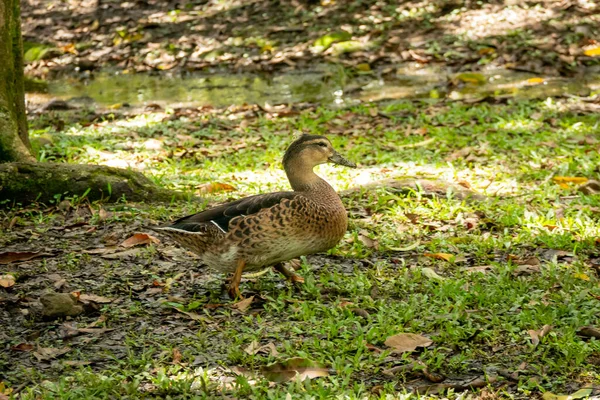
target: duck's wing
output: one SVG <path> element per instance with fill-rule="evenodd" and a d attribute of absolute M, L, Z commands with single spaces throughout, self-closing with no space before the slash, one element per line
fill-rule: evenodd
<path fill-rule="evenodd" d="M 275 206 L 285 199 L 294 199 L 299 193 L 291 192 L 277 192 L 257 195 L 247 197 L 212 208 L 199 213 L 183 217 L 164 228 L 184 230 L 190 232 L 205 232 L 208 224 L 216 227 L 225 234 L 228 231 L 230 222 L 234 217 L 251 215 L 268 208 Z"/>

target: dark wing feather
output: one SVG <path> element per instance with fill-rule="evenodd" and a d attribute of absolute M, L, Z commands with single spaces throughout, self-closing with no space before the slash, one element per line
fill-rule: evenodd
<path fill-rule="evenodd" d="M 194 232 L 200 232 L 206 230 L 206 224 L 215 224 L 221 229 L 227 233 L 230 221 L 235 217 L 254 214 L 263 209 L 269 208 L 279 203 L 284 199 L 291 199 L 298 195 L 294 192 L 276 192 L 274 193 L 262 194 L 247 197 L 212 208 L 199 213 L 184 217 L 177 220 L 167 227 Z"/>

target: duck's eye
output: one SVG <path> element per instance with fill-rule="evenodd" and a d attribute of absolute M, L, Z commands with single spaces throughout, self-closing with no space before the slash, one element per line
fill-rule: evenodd
<path fill-rule="evenodd" d="M 327 144 L 321 142 L 317 143 L 319 145 L 317 146 L 323 147 L 327 147 Z"/>

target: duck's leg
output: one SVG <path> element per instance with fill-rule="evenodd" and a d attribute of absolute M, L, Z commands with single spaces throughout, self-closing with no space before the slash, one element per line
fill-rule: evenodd
<path fill-rule="evenodd" d="M 239 285 L 241 281 L 242 273 L 246 264 L 244 259 L 239 259 L 235 270 L 228 287 L 228 293 L 231 299 L 240 298 L 241 300 L 242 296 L 239 289 Z"/>
<path fill-rule="evenodd" d="M 289 280 L 294 283 L 304 283 L 304 278 L 296 273 L 291 271 L 282 263 L 277 264 L 272 267 L 277 271 L 283 275 Z"/>

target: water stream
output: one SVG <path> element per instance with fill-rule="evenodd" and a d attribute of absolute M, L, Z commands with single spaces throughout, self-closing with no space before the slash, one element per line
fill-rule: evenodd
<path fill-rule="evenodd" d="M 48 82 L 47 94 L 51 97 L 74 101 L 94 102 L 104 106 L 119 104 L 141 105 L 155 103 L 166 105 L 181 104 L 192 106 L 212 106 L 219 107 L 244 104 L 272 104 L 309 102 L 327 105 L 342 105 L 354 102 L 393 99 L 439 99 L 443 98 L 473 100 L 485 97 L 541 98 L 567 94 L 586 96 L 600 92 L 600 71 L 591 71 L 576 78 L 546 77 L 528 73 L 505 70 L 495 70 L 478 73 L 451 74 L 435 67 L 399 68 L 395 71 L 358 73 L 350 74 L 339 66 L 321 65 L 311 70 L 274 75 L 244 73 L 240 74 L 221 73 L 205 74 L 191 74 L 184 76 L 170 76 L 146 74 L 124 74 L 104 72 L 86 78 L 68 77 Z"/>

